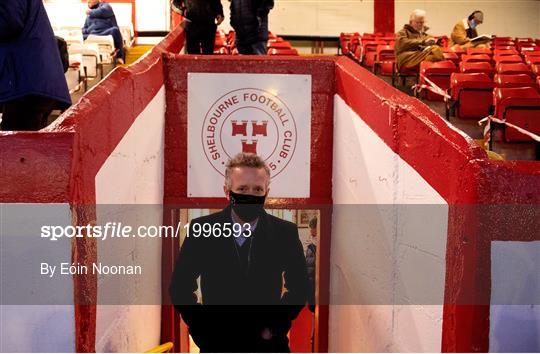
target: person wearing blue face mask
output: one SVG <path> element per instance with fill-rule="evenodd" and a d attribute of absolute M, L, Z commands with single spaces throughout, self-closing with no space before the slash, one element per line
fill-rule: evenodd
<path fill-rule="evenodd" d="M 191 220 L 188 233 L 177 257 L 169 291 L 172 303 L 188 326 L 191 336 L 202 352 L 290 352 L 287 334 L 292 322 L 306 304 L 309 288 L 306 261 L 296 225 L 266 213 L 264 209 L 264 203 L 269 191 L 270 169 L 261 157 L 248 153 L 239 153 L 226 164 L 224 190 L 228 204 L 222 211 Z M 197 302 L 196 289 L 200 289 L 202 300 Z M 196 281 L 200 277 L 200 286 Z"/>
<path fill-rule="evenodd" d="M 461 47 L 462 49 L 473 48 L 489 48 L 489 39 L 483 39 L 471 40 L 478 37 L 477 26 L 483 23 L 483 12 L 479 10 L 476 10 L 466 18 L 465 18 L 456 23 L 451 34 L 450 43 L 450 47 Z"/>

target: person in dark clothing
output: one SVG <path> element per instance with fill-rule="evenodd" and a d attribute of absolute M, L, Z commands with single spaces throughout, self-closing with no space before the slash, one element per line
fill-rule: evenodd
<path fill-rule="evenodd" d="M 230 0 L 231 4 L 230 8 L 231 12 L 231 25 L 234 29 L 236 33 L 236 44 L 239 54 L 248 54 L 265 55 L 267 52 L 268 30 L 268 15 L 270 11 L 274 6 L 274 0 Z"/>
<path fill-rule="evenodd" d="M 306 253 L 306 259 L 308 279 L 310 288 L 308 295 L 308 307 L 313 313 L 315 310 L 315 305 L 316 283 L 316 260 L 317 248 L 316 244 L 317 230 L 317 218 L 313 217 L 309 223 L 310 234 L 312 238 L 312 242 L 307 246 Z"/>
<path fill-rule="evenodd" d="M 179 13 L 185 17 L 184 23 L 184 27 L 186 34 L 186 49 L 188 54 L 213 54 L 217 26 L 219 26 L 224 20 L 223 8 L 220 0 L 173 0 L 172 5 L 173 10 Z"/>
<path fill-rule="evenodd" d="M 44 8 L 42 0 L 1 0 L 0 5 L 0 108 L 2 115 L 1 130 L 39 130 L 45 126 L 50 112 L 54 109 L 65 109 L 71 105 L 71 100 L 65 77 L 56 39 Z"/>
<path fill-rule="evenodd" d="M 89 35 L 97 35 L 104 36 L 111 35 L 113 39 L 115 48 L 117 51 L 117 62 L 121 64 L 125 64 L 125 53 L 123 39 L 112 8 L 110 4 L 102 2 L 99 0 L 88 0 L 88 8 L 86 12 L 87 17 L 84 25 L 82 29 L 83 37 L 86 40 Z"/>
<path fill-rule="evenodd" d="M 305 258 L 296 225 L 268 214 L 263 209 L 268 190 L 270 172 L 268 167 L 260 157 L 254 154 L 240 153 L 227 163 L 225 192 L 230 204 L 220 212 L 192 220 L 186 237 L 178 255 L 169 291 L 173 304 L 189 327 L 191 336 L 202 352 L 290 352 L 287 336 L 292 321 L 305 305 L 308 287 Z M 196 290 L 199 276 L 203 303 L 197 303 Z M 211 231 L 209 237 L 195 236 L 205 229 Z"/>

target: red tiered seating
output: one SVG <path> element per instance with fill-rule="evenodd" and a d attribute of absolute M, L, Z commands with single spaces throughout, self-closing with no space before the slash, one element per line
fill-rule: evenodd
<path fill-rule="evenodd" d="M 496 66 L 499 63 L 521 63 L 523 62 L 522 58 L 518 55 L 496 55 L 492 58 L 495 63 Z"/>
<path fill-rule="evenodd" d="M 519 55 L 519 53 L 516 49 L 512 47 L 507 47 L 509 48 L 501 49 L 494 49 L 493 53 L 495 56 L 510 55 Z"/>
<path fill-rule="evenodd" d="M 536 84 L 530 76 L 525 74 L 515 74 L 511 75 L 505 74 L 495 74 L 494 80 L 496 87 L 503 88 L 529 87 L 536 88 Z"/>
<path fill-rule="evenodd" d="M 522 88 L 496 88 L 493 93 L 493 101 L 495 109 L 495 116 L 500 119 L 536 134 L 540 136 L 540 94 L 534 89 L 527 86 Z M 523 141 L 531 141 L 529 137 L 520 133 L 513 129 L 506 128 L 504 131 L 504 138 L 506 142 Z"/>
<path fill-rule="evenodd" d="M 460 59 L 458 55 L 454 52 L 443 52 L 443 55 L 445 60 L 449 60 L 451 61 L 457 66 L 459 65 Z"/>
<path fill-rule="evenodd" d="M 491 58 L 489 55 L 483 54 L 479 54 L 471 55 L 467 54 L 462 56 L 461 59 L 462 62 L 466 62 L 470 63 L 477 62 L 491 62 Z"/>
<path fill-rule="evenodd" d="M 298 52 L 296 49 L 290 48 L 274 48 L 272 47 L 268 49 L 268 53 L 269 55 L 288 56 L 298 56 Z"/>
<path fill-rule="evenodd" d="M 493 81 L 484 73 L 452 73 L 450 79 L 450 93 L 453 104 L 456 117 L 461 118 L 482 118 L 487 116 L 490 112 L 490 108 L 492 104 L 492 91 L 494 87 Z M 447 119 L 448 119 L 450 107 L 447 104 Z"/>
<path fill-rule="evenodd" d="M 395 62 L 395 56 L 394 47 L 389 45 L 378 45 L 376 53 L 376 58 L 375 62 L 373 66 L 373 71 L 376 75 L 380 69 L 380 74 L 387 76 L 392 76 L 393 69 Z"/>
<path fill-rule="evenodd" d="M 461 73 L 483 73 L 491 77 L 493 76 L 495 71 L 494 70 L 490 63 L 486 62 L 474 62 L 470 63 L 466 62 L 461 62 L 459 68 Z"/>
<path fill-rule="evenodd" d="M 493 54 L 490 48 L 468 48 L 466 54 L 469 55 L 483 54 L 491 56 Z"/>
<path fill-rule="evenodd" d="M 526 74 L 532 76 L 533 74 L 530 68 L 527 64 L 523 63 L 499 63 L 496 67 L 496 72 L 500 74 Z"/>
<path fill-rule="evenodd" d="M 446 91 L 450 86 L 450 75 L 458 70 L 457 69 L 456 65 L 450 61 L 443 61 L 435 62 L 423 61 L 420 65 L 420 83 L 428 85 L 430 84 L 424 79 L 426 78 L 442 89 Z M 434 93 L 430 91 L 426 91 L 426 99 L 432 101 L 442 101 L 445 99 L 443 97 Z"/>

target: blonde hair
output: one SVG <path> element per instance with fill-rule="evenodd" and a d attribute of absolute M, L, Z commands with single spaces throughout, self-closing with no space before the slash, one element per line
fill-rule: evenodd
<path fill-rule="evenodd" d="M 270 170 L 265 161 L 259 156 L 255 154 L 251 153 L 239 153 L 228 161 L 226 165 L 225 176 L 225 181 L 227 186 L 230 187 L 231 183 L 230 176 L 233 168 L 238 167 L 250 167 L 259 169 L 264 168 L 270 180 Z"/>

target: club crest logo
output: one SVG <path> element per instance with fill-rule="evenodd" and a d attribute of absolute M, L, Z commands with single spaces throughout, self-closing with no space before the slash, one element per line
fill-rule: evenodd
<path fill-rule="evenodd" d="M 227 93 L 212 104 L 205 116 L 201 135 L 201 139 L 206 158 L 217 172 L 224 176 L 226 162 L 239 152 L 256 153 L 264 159 L 270 168 L 272 179 L 284 170 L 293 157 L 297 142 L 297 133 L 295 120 L 287 105 L 278 97 L 269 91 L 251 88 L 244 88 Z"/>

